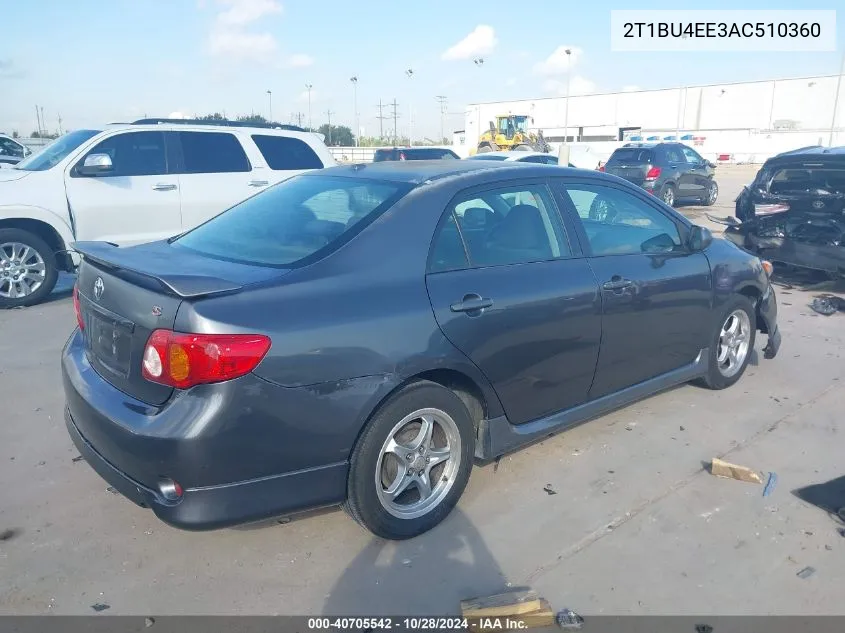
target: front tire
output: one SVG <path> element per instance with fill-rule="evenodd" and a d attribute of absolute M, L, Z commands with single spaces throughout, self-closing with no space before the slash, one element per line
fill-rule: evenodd
<path fill-rule="evenodd" d="M 368 423 L 357 442 L 351 456 L 345 509 L 358 523 L 379 537 L 396 540 L 408 539 L 428 531 L 445 519 L 457 503 L 467 484 L 473 464 L 475 436 L 474 424 L 463 401 L 452 391 L 430 381 L 420 381 L 403 388 L 382 405 Z"/>
<path fill-rule="evenodd" d="M 756 326 L 755 307 L 749 299 L 742 295 L 738 295 L 727 303 L 720 315 L 710 340 L 710 355 L 708 371 L 702 380 L 705 386 L 713 390 L 719 390 L 732 386 L 743 376 L 751 357 L 756 339 Z"/>
<path fill-rule="evenodd" d="M 703 200 L 704 205 L 708 206 L 712 206 L 716 203 L 718 196 L 718 186 L 715 181 L 711 181 L 708 186 Z"/>
<path fill-rule="evenodd" d="M 19 229 L 0 229 L 0 308 L 14 308 L 38 304 L 48 297 L 54 288 L 58 278 L 58 271 L 55 255 L 47 243 L 35 234 Z"/>

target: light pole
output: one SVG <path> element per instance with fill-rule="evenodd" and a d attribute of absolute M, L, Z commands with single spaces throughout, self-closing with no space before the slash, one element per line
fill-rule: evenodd
<path fill-rule="evenodd" d="M 269 107 L 269 117 L 268 122 L 272 122 L 273 120 L 272 99 L 272 94 L 271 90 L 267 90 L 266 93 L 268 95 Z"/>
<path fill-rule="evenodd" d="M 444 138 L 444 119 L 446 112 L 446 104 L 447 96 L 439 95 L 434 98 L 440 103 L 440 143 L 442 143 Z"/>
<path fill-rule="evenodd" d="M 358 112 L 357 105 L 357 90 L 358 76 L 353 76 L 349 79 L 353 85 L 353 110 L 355 125 L 355 132 L 354 136 L 355 142 L 355 146 L 358 147 L 359 145 L 359 141 L 360 129 Z"/>
<path fill-rule="evenodd" d="M 413 146 L 412 140 L 413 128 L 413 119 L 412 102 L 410 96 L 410 90 L 408 102 L 409 112 L 408 116 L 409 118 L 409 147 Z M 414 73 L 413 69 L 408 68 L 405 72 L 406 76 L 410 79 L 412 79 Z"/>
<path fill-rule="evenodd" d="M 313 131 L 311 111 L 311 92 L 313 85 L 308 82 L 305 86 L 307 90 L 308 96 L 308 123 L 309 131 Z"/>
<path fill-rule="evenodd" d="M 834 100 L 832 119 L 829 140 L 829 146 L 832 147 L 833 143 L 836 118 L 839 101 L 839 96 L 841 89 L 843 73 L 845 75 L 845 51 L 843 53 Z"/>
<path fill-rule="evenodd" d="M 568 118 L 570 95 L 571 73 L 571 49 L 566 48 L 565 53 L 567 56 L 567 83 L 566 92 L 565 115 L 565 123 L 564 144 L 569 145 L 568 134 Z"/>

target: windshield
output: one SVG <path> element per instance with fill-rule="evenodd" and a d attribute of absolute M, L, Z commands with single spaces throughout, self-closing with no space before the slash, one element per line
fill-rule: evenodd
<path fill-rule="evenodd" d="M 514 117 L 515 125 L 517 130 L 524 132 L 527 130 L 527 122 L 528 116 L 518 116 Z"/>
<path fill-rule="evenodd" d="M 34 171 L 48 170 L 60 162 L 69 154 L 85 142 L 100 132 L 99 130 L 77 130 L 66 134 L 43 148 L 28 158 L 18 163 L 14 168 L 19 170 Z"/>
<path fill-rule="evenodd" d="M 636 148 L 620 148 L 615 150 L 608 161 L 608 163 L 641 164 L 653 163 L 653 154 L 650 149 Z"/>
<path fill-rule="evenodd" d="M 399 200 L 412 187 L 408 184 L 355 178 L 310 175 L 294 177 L 250 198 L 176 239 L 172 243 L 220 260 L 270 267 L 293 267 L 310 263 L 337 249 Z"/>

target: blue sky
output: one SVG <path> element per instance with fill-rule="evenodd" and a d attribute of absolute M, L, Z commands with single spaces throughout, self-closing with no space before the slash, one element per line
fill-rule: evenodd
<path fill-rule="evenodd" d="M 57 128 L 60 114 L 64 130 L 139 117 L 224 111 L 228 116 L 253 112 L 269 115 L 269 89 L 274 118 L 287 122 L 296 111 L 308 116 L 306 84 L 312 84 L 312 120 L 315 126 L 325 122 L 330 109 L 333 121 L 353 126 L 353 76 L 357 76 L 358 111 L 365 134 L 378 133 L 378 101 L 399 101 L 399 128 L 407 130 L 409 101 L 414 109 L 414 135 L 438 136 L 441 110 L 434 96 L 447 95 L 447 131 L 462 127 L 466 103 L 474 102 L 559 95 L 566 79 L 564 47 L 573 49 L 572 93 L 597 92 L 837 73 L 845 40 L 845 13 L 838 15 L 836 53 L 613 53 L 610 49 L 610 10 L 635 8 L 628 2 L 465 0 L 410 2 L 379 0 L 110 0 L 29 0 L 0 4 L 4 34 L 0 44 L 0 131 L 28 133 L 35 128 L 35 103 L 43 107 L 49 128 Z M 790 9 L 797 3 L 777 0 L 735 2 L 708 0 L 707 9 Z M 678 9 L 677 1 L 644 0 L 642 9 Z M 812 9 L 837 9 L 842 0 L 814 1 Z M 485 59 L 481 67 L 472 62 L 477 56 Z"/>

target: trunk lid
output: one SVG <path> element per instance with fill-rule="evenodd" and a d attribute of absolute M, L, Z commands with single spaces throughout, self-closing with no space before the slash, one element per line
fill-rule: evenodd
<path fill-rule="evenodd" d="M 172 396 L 172 388 L 148 381 L 142 377 L 142 358 L 149 336 L 156 329 L 173 329 L 178 309 L 183 301 L 236 291 L 245 286 L 280 277 L 288 271 L 219 261 L 181 248 L 177 252 L 167 241 L 122 248 L 103 242 L 73 243 L 73 248 L 82 255 L 77 281 L 80 309 L 85 327 L 83 334 L 88 358 L 95 370 L 108 382 L 128 395 L 152 405 L 162 404 Z"/>

